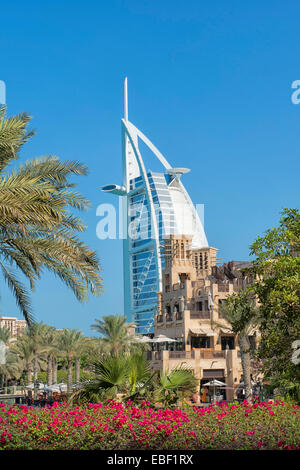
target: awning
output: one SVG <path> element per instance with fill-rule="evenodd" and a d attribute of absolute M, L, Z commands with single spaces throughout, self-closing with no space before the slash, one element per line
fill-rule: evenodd
<path fill-rule="evenodd" d="M 153 338 L 153 339 L 149 342 L 154 343 L 177 342 L 177 340 L 173 339 L 161 334 Z"/>
<path fill-rule="evenodd" d="M 195 335 L 215 336 L 217 336 L 217 335 L 212 329 L 202 328 L 190 328 L 190 332 Z"/>
<path fill-rule="evenodd" d="M 221 333 L 224 334 L 235 334 L 232 332 L 233 331 L 227 328 L 220 328 Z"/>
<path fill-rule="evenodd" d="M 226 386 L 226 383 L 219 381 L 215 379 L 214 379 L 202 385 L 205 386 L 211 386 L 215 387 L 218 386 L 218 387 L 222 386 Z"/>
<path fill-rule="evenodd" d="M 144 343 L 148 343 L 152 342 L 152 338 L 151 338 L 147 336 L 143 336 L 141 337 L 135 336 L 134 338 L 137 342 Z"/>

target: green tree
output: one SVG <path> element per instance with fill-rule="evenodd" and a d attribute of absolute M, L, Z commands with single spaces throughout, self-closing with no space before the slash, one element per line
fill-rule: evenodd
<path fill-rule="evenodd" d="M 129 399 L 133 400 L 146 399 L 144 398 L 157 399 L 167 405 L 177 402 L 180 396 L 194 392 L 197 382 L 193 374 L 190 370 L 182 368 L 178 368 L 168 373 L 164 373 L 160 374 L 156 371 L 151 371 L 150 366 L 143 352 L 128 352 L 124 354 L 108 355 L 95 361 L 95 378 L 85 384 L 84 388 L 78 390 L 73 394 L 72 399 L 78 402 L 91 402 L 106 401 L 112 399 L 116 399 L 119 395 L 125 402 Z"/>
<path fill-rule="evenodd" d="M 291 359 L 293 351 L 292 346 L 293 342 L 300 339 L 300 214 L 298 210 L 285 208 L 282 213 L 279 226 L 267 231 L 263 236 L 257 238 L 251 247 L 251 253 L 256 258 L 251 269 L 252 275 L 257 278 L 254 283 L 254 289 L 260 303 L 260 324 L 261 338 L 259 356 L 263 359 L 265 376 L 276 386 L 284 387 L 287 392 L 300 399 L 300 384 L 299 365 L 293 363 Z"/>
<path fill-rule="evenodd" d="M 78 357 L 79 351 L 81 350 L 84 340 L 82 333 L 76 329 L 71 330 L 66 328 L 62 333 L 59 338 L 59 344 L 60 354 L 67 359 L 68 367 L 68 376 L 67 387 L 68 395 L 70 395 L 72 391 L 72 380 L 73 362 L 75 357 Z"/>
<path fill-rule="evenodd" d="M 251 376 L 251 362 L 249 336 L 250 331 L 257 323 L 258 309 L 256 305 L 254 295 L 249 293 L 249 290 L 241 290 L 241 291 L 227 298 L 219 307 L 219 314 L 228 324 L 233 334 L 237 336 L 240 349 L 245 391 L 245 399 L 251 401 L 252 397 Z M 219 326 L 225 326 L 220 324 L 219 324 Z"/>
<path fill-rule="evenodd" d="M 0 325 L 0 341 L 1 341 L 7 346 L 11 337 L 10 332 L 8 328 L 4 326 L 2 328 Z"/>
<path fill-rule="evenodd" d="M 26 370 L 27 374 L 27 383 L 28 385 L 37 381 L 38 377 L 38 372 L 45 369 L 46 365 L 47 356 L 50 349 L 48 342 L 46 340 L 46 334 L 49 328 L 50 327 L 42 322 L 39 323 L 34 322 L 23 334 L 11 347 L 12 351 L 18 359 L 24 362 L 23 370 Z"/>
<path fill-rule="evenodd" d="M 115 355 L 129 348 L 129 346 L 136 342 L 133 336 L 129 334 L 128 329 L 133 323 L 127 323 L 125 316 L 115 315 L 111 315 L 109 316 L 103 316 L 102 320 L 96 319 L 94 324 L 91 325 L 91 329 L 97 332 L 102 336 L 102 340 L 105 345 L 110 353 Z"/>
<path fill-rule="evenodd" d="M 154 397 L 159 401 L 164 403 L 165 406 L 173 405 L 177 403 L 179 399 L 196 391 L 197 381 L 194 375 L 192 370 L 181 366 L 174 369 L 169 372 L 160 373 L 157 387 L 154 393 Z"/>
<path fill-rule="evenodd" d="M 33 382 L 33 369 L 34 351 L 33 344 L 27 335 L 23 335 L 21 339 L 16 343 L 11 346 L 11 349 L 17 359 L 18 358 L 23 364 L 23 370 L 26 371 L 27 379 L 27 385 L 32 384 Z"/>
<path fill-rule="evenodd" d="M 70 183 L 69 177 L 75 175 L 84 175 L 88 172 L 84 165 L 73 161 L 61 161 L 55 156 L 49 156 L 27 161 L 11 171 L 10 164 L 18 158 L 19 150 L 35 133 L 27 130 L 30 117 L 26 114 L 5 118 L 5 107 L 0 107 L 0 272 L 14 295 L 21 311 L 28 323 L 32 320 L 32 310 L 28 291 L 18 277 L 17 272 L 21 273 L 29 282 L 31 289 L 45 268 L 53 273 L 71 288 L 79 301 L 86 301 L 88 290 L 97 295 L 102 289 L 102 282 L 99 272 L 100 268 L 96 253 L 90 250 L 77 236 L 77 232 L 83 232 L 85 227 L 81 220 L 72 214 L 73 209 L 84 210 L 89 206 L 89 202 L 73 189 L 74 185 Z"/>
<path fill-rule="evenodd" d="M 55 366 L 56 360 L 59 353 L 59 334 L 55 328 L 47 325 L 43 332 L 43 334 L 41 339 L 46 349 L 47 355 L 47 385 L 49 386 L 56 382 L 53 381 L 55 374 L 53 369 Z"/>
<path fill-rule="evenodd" d="M 47 331 L 49 327 L 42 322 L 39 323 L 35 322 L 31 324 L 31 328 L 27 330 L 26 334 L 29 342 L 31 344 L 33 352 L 33 379 L 35 383 L 38 378 L 38 371 L 42 369 L 46 362 L 47 355 L 49 350 L 49 346 L 45 340 L 45 336 Z"/>
<path fill-rule="evenodd" d="M 4 326 L 5 327 L 0 327 L 0 381 L 1 379 L 0 384 L 1 386 L 6 385 L 7 379 L 10 375 L 10 372 L 7 363 L 7 358 L 8 354 L 7 353 L 9 345 L 10 336 L 10 332 L 9 329 Z"/>

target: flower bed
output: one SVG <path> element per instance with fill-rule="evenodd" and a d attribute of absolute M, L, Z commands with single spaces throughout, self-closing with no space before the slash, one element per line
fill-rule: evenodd
<path fill-rule="evenodd" d="M 108 404 L 90 404 L 84 407 L 65 404 L 55 404 L 51 407 L 40 409 L 24 406 L 15 406 L 9 407 L 0 404 L 0 449 L 106 449 L 110 450 L 133 449 L 283 449 L 300 449 L 300 434 L 299 427 L 300 407 L 280 401 L 256 403 L 250 406 L 247 402 L 239 405 L 223 403 L 206 408 L 188 407 L 180 409 L 154 409 L 144 402 L 139 408 L 129 402 L 125 404 L 112 402 Z"/>

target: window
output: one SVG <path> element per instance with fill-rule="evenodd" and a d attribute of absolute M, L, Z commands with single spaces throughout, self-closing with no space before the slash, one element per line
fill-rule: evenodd
<path fill-rule="evenodd" d="M 194 348 L 210 348 L 210 337 L 202 336 L 191 336 L 191 347 Z"/>
<path fill-rule="evenodd" d="M 198 311 L 202 311 L 203 309 L 203 305 L 201 301 L 200 302 L 196 302 L 196 310 Z"/>
<path fill-rule="evenodd" d="M 221 344 L 222 350 L 231 349 L 235 349 L 234 346 L 234 336 L 222 336 L 221 339 Z"/>
<path fill-rule="evenodd" d="M 165 309 L 166 319 L 166 321 L 172 321 L 172 317 L 171 306 L 169 305 L 167 305 Z"/>

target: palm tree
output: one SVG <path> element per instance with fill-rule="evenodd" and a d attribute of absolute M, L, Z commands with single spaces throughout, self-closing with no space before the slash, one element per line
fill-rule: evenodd
<path fill-rule="evenodd" d="M 9 343 L 9 341 L 11 337 L 10 331 L 7 327 L 3 326 L 2 328 L 0 325 L 0 342 L 2 342 L 6 347 Z"/>
<path fill-rule="evenodd" d="M 55 274 L 72 290 L 79 301 L 86 301 L 88 290 L 97 295 L 102 289 L 102 282 L 99 272 L 100 268 L 96 253 L 92 251 L 76 236 L 76 232 L 83 232 L 85 228 L 81 220 L 72 214 L 72 209 L 85 210 L 90 203 L 82 196 L 71 189 L 74 185 L 69 183 L 68 178 L 72 175 L 85 175 L 87 171 L 86 167 L 78 162 L 70 161 L 61 162 L 55 155 L 28 161 L 13 171 L 8 171 L 7 167 L 16 159 L 21 148 L 35 132 L 28 132 L 27 128 L 30 118 L 27 114 L 18 115 L 7 119 L 5 115 L 5 107 L 0 107 L 0 272 L 14 295 L 17 303 L 29 325 L 32 319 L 32 309 L 27 289 L 19 280 L 15 270 L 23 274 L 33 288 L 35 283 L 45 268 Z"/>
<path fill-rule="evenodd" d="M 151 371 L 149 362 L 147 361 L 145 353 L 142 351 L 135 351 L 134 349 L 128 357 L 128 363 L 127 367 L 128 371 L 128 384 L 126 392 L 128 396 L 128 398 L 132 399 L 143 396 L 146 392 L 147 388 L 149 388 L 151 384 L 152 379 L 156 374 L 156 372 Z"/>
<path fill-rule="evenodd" d="M 90 382 L 82 389 L 74 393 L 72 398 L 76 400 L 91 401 L 97 401 L 102 400 L 115 399 L 119 394 L 128 398 L 134 399 L 141 395 L 152 376 L 147 362 L 143 353 L 137 354 L 107 355 L 99 359 L 94 362 L 95 379 Z"/>
<path fill-rule="evenodd" d="M 167 373 L 161 373 L 159 379 L 157 390 L 155 391 L 154 395 L 157 400 L 162 402 L 166 405 L 172 405 L 178 402 L 180 396 L 184 397 L 186 393 L 190 395 L 191 393 L 195 392 L 197 385 L 197 381 L 191 369 L 186 368 L 182 367 L 178 367 Z"/>
<path fill-rule="evenodd" d="M 156 379 L 157 372 L 150 371 L 149 364 L 145 357 L 145 353 L 141 352 L 106 356 L 95 362 L 95 379 L 86 384 L 84 388 L 75 392 L 72 396 L 72 400 L 79 402 L 98 402 L 102 400 L 116 399 L 120 394 L 125 402 L 129 399 L 134 400 L 143 399 L 149 395 L 169 405 L 177 402 L 180 395 L 191 394 L 195 389 L 197 382 L 191 370 L 182 368 L 175 369 L 168 374 L 161 373 Z"/>
<path fill-rule="evenodd" d="M 49 386 L 57 382 L 52 380 L 56 378 L 53 368 L 55 367 L 55 361 L 58 354 L 59 348 L 58 333 L 55 328 L 47 325 L 43 333 L 43 338 L 42 340 L 47 349 L 47 385 Z"/>
<path fill-rule="evenodd" d="M 38 378 L 38 371 L 41 367 L 40 366 L 42 363 L 44 366 L 46 360 L 49 349 L 48 345 L 45 341 L 45 335 L 49 327 L 42 322 L 40 323 L 36 323 L 32 323 L 31 328 L 27 330 L 27 334 L 29 343 L 31 343 L 34 355 L 33 360 L 33 375 L 34 383 L 36 383 Z"/>
<path fill-rule="evenodd" d="M 228 324 L 233 334 L 237 335 L 240 349 L 245 391 L 245 399 L 251 402 L 252 393 L 251 380 L 250 353 L 249 332 L 255 325 L 257 321 L 258 309 L 255 304 L 255 301 L 248 291 L 243 290 L 235 294 L 234 294 L 219 306 L 219 314 Z M 225 326 L 220 323 L 219 326 Z"/>
<path fill-rule="evenodd" d="M 91 329 L 101 334 L 103 343 L 107 345 L 109 352 L 114 355 L 118 354 L 120 351 L 124 351 L 131 344 L 135 341 L 133 336 L 128 333 L 128 328 L 134 324 L 130 323 L 127 323 L 125 316 L 115 315 L 110 315 L 108 316 L 103 316 L 103 320 L 96 319 L 94 324 L 91 325 Z"/>
<path fill-rule="evenodd" d="M 34 351 L 32 342 L 29 339 L 27 335 L 24 335 L 18 342 L 12 345 L 11 349 L 15 356 L 19 358 L 23 362 L 24 366 L 23 367 L 26 372 L 27 376 L 27 385 L 31 384 L 33 381 L 33 369 Z"/>
<path fill-rule="evenodd" d="M 42 322 L 37 324 L 36 322 L 31 324 L 31 328 L 26 330 L 18 341 L 12 345 L 11 350 L 24 364 L 23 366 L 27 373 L 27 384 L 36 383 L 37 381 L 39 370 L 44 370 L 46 364 L 46 360 L 49 348 L 48 344 L 45 341 L 45 335 L 49 327 Z M 35 389 L 35 396 L 37 392 Z"/>
<path fill-rule="evenodd" d="M 52 384 L 56 384 L 57 382 L 57 369 L 58 367 L 57 358 L 58 357 L 54 356 L 52 358 L 52 367 L 51 365 L 52 373 L 52 381 L 51 379 Z"/>
<path fill-rule="evenodd" d="M 78 340 L 78 345 L 76 349 L 75 358 L 75 382 L 77 385 L 80 381 L 80 376 L 81 358 L 82 354 L 83 354 L 89 351 L 90 347 L 90 343 L 89 338 L 84 338 L 83 336 L 79 342 Z"/>
<path fill-rule="evenodd" d="M 11 337 L 9 329 L 4 326 L 5 327 L 0 327 L 0 376 L 2 384 L 1 385 L 5 384 L 6 385 L 8 373 L 9 373 L 7 367 L 7 351 L 9 343 L 10 337 Z"/>
<path fill-rule="evenodd" d="M 24 364 L 9 348 L 6 353 L 6 359 L 4 364 L 0 364 L 0 376 L 2 376 L 4 380 L 4 385 L 5 391 L 7 388 L 7 383 L 8 379 L 19 379 L 23 372 L 24 368 Z"/>
<path fill-rule="evenodd" d="M 72 382 L 73 364 L 73 360 L 79 353 L 79 351 L 82 346 L 84 339 L 81 332 L 76 329 L 71 330 L 66 328 L 62 333 L 59 338 L 59 347 L 62 355 L 67 358 L 68 366 L 68 370 L 67 391 L 70 396 L 72 389 Z"/>

